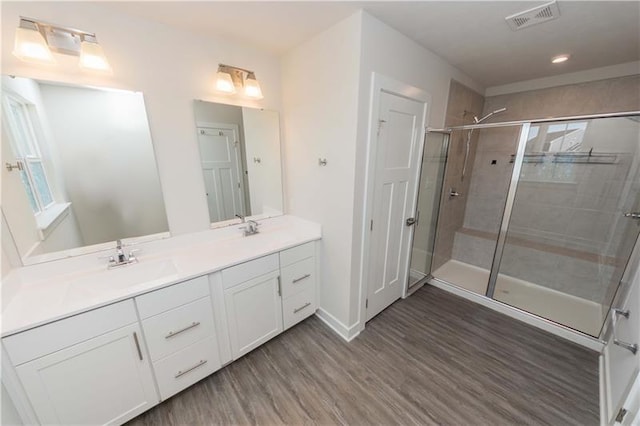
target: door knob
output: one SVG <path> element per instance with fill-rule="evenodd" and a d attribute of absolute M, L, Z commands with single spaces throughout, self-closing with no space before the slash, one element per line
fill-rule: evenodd
<path fill-rule="evenodd" d="M 415 224 L 416 223 L 416 219 L 412 217 L 413 218 L 410 218 L 406 219 L 406 226 L 411 226 Z"/>

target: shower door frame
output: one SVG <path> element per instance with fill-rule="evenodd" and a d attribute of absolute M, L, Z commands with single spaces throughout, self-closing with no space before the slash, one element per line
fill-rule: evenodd
<path fill-rule="evenodd" d="M 620 118 L 640 115 L 640 111 L 621 112 L 581 115 L 525 120 L 455 126 L 442 129 L 433 129 L 427 128 L 427 132 L 450 133 L 457 131 L 521 126 L 512 173 L 491 268 L 487 289 L 484 295 L 472 292 L 456 285 L 433 276 L 433 266 L 428 275 L 427 282 L 448 290 L 454 287 L 459 295 L 473 300 L 506 314 L 514 317 L 580 344 L 600 351 L 604 346 L 604 338 L 608 327 L 609 315 L 606 316 L 600 335 L 595 337 L 551 320 L 493 298 L 512 212 L 525 154 L 528 135 L 532 124 L 607 118 Z M 632 262 L 632 258 L 640 252 L 637 243 L 625 268 L 624 279 Z M 620 295 L 620 282 L 608 311 Z"/>

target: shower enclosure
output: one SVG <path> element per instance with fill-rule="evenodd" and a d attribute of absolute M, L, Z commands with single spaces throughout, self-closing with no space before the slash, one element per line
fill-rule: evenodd
<path fill-rule="evenodd" d="M 425 150 L 439 154 L 438 162 L 423 162 L 421 185 L 418 204 L 425 222 L 415 232 L 411 267 L 413 276 L 419 278 L 419 266 L 426 265 L 422 273 L 442 283 L 480 294 L 594 337 L 599 336 L 640 231 L 640 159 L 640 112 L 529 121 L 469 125 L 428 133 Z M 430 187 L 423 191 L 424 182 L 440 184 L 437 191 Z M 472 145 L 470 150 L 461 149 L 468 140 Z M 417 243 L 427 247 L 416 251 Z"/>

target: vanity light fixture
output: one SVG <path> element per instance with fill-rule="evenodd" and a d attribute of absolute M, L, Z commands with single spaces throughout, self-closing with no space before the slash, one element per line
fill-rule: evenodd
<path fill-rule="evenodd" d="M 98 43 L 95 34 L 71 28 L 63 27 L 29 18 L 20 17 L 20 22 L 15 34 L 15 44 L 13 54 L 20 59 L 27 61 L 34 61 L 42 63 L 55 63 L 52 52 L 69 55 L 79 56 L 79 66 L 84 69 L 106 72 L 111 72 L 111 68 L 101 47 Z"/>
<path fill-rule="evenodd" d="M 263 95 L 259 84 L 253 71 L 223 64 L 219 64 L 216 82 L 216 89 L 221 92 L 232 94 L 237 93 L 237 88 L 242 89 L 245 96 L 249 98 L 258 99 L 262 99 Z"/>

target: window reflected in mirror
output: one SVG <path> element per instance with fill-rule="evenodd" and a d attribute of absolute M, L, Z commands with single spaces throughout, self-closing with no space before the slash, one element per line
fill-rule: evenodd
<path fill-rule="evenodd" d="M 10 231 L 10 236 L 3 236 L 3 244 L 13 244 L 24 265 L 104 249 L 116 240 L 137 237 L 151 238 L 168 236 L 168 224 L 142 93 L 66 85 L 16 77 L 2 76 L 2 153 L 4 161 L 2 176 L 2 212 Z"/>

